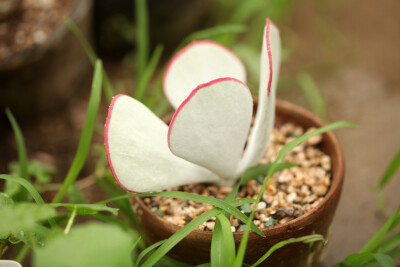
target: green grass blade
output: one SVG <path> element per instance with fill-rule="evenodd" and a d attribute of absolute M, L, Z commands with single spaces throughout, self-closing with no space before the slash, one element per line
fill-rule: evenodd
<path fill-rule="evenodd" d="M 395 267 L 395 265 L 393 261 L 390 256 L 382 253 L 377 253 L 373 254 L 374 257 L 379 263 L 382 267 Z"/>
<path fill-rule="evenodd" d="M 247 222 L 247 226 L 240 243 L 235 262 L 234 267 L 241 267 L 244 259 L 245 252 L 247 245 L 249 234 L 249 225 L 252 221 L 258 204 L 262 197 L 267 185 L 270 178 L 275 171 L 278 164 L 286 155 L 289 152 L 297 146 L 305 142 L 309 138 L 313 136 L 327 132 L 338 128 L 347 127 L 356 127 L 355 124 L 343 121 L 339 121 L 325 126 L 310 132 L 306 133 L 287 144 L 280 150 L 278 154 L 273 163 L 272 163 L 264 180 L 260 190 L 257 196 L 256 202 L 254 203 L 252 211 Z"/>
<path fill-rule="evenodd" d="M 305 236 L 298 238 L 292 238 L 285 240 L 279 242 L 270 248 L 257 262 L 250 266 L 253 267 L 257 266 L 260 264 L 265 260 L 274 252 L 280 248 L 281 248 L 289 244 L 302 242 L 303 243 L 309 243 L 321 241 L 325 243 L 327 243 L 325 239 L 322 235 L 316 234 L 315 235 L 311 235 Z"/>
<path fill-rule="evenodd" d="M 71 166 L 60 190 L 57 194 L 53 200 L 53 202 L 60 202 L 64 196 L 67 192 L 70 185 L 75 181 L 79 174 L 84 164 L 89 153 L 91 141 L 101 98 L 102 76 L 103 71 L 101 61 L 97 61 L 96 63 L 94 75 L 90 97 L 85 121 L 83 129 L 76 154 Z"/>
<path fill-rule="evenodd" d="M 157 67 L 163 52 L 163 47 L 162 45 L 158 45 L 155 49 L 151 58 L 142 76 L 139 76 L 139 82 L 135 91 L 135 93 L 134 98 L 146 104 L 148 104 L 144 100 L 146 89 L 148 89 L 150 80 L 154 73 Z"/>
<path fill-rule="evenodd" d="M 339 263 L 334 265 L 334 267 L 355 267 L 364 266 L 372 260 L 373 260 L 373 254 L 370 252 L 364 252 L 362 253 L 354 253 L 347 256 L 343 261 Z"/>
<path fill-rule="evenodd" d="M 216 36 L 228 34 L 235 34 L 242 33 L 246 31 L 246 27 L 244 25 L 238 24 L 225 24 L 227 25 L 223 25 L 212 27 L 198 31 L 195 32 L 187 36 L 178 47 L 179 48 L 188 43 L 195 40 L 206 39 L 210 39 Z"/>
<path fill-rule="evenodd" d="M 76 37 L 85 51 L 89 59 L 93 66 L 95 66 L 96 61 L 98 57 L 93 48 L 87 40 L 73 20 L 67 17 L 64 21 L 64 22 L 69 29 Z M 103 79 L 104 91 L 106 98 L 109 103 L 111 102 L 113 96 L 115 95 L 113 87 L 108 77 L 107 73 L 103 69 Z"/>
<path fill-rule="evenodd" d="M 20 174 L 19 175 L 23 178 L 27 180 L 29 180 L 28 173 L 28 166 L 27 153 L 25 143 L 22 132 L 16 120 L 11 111 L 7 108 L 6 110 L 6 114 L 10 123 L 11 123 L 15 137 L 18 151 L 18 158 L 20 170 Z M 24 201 L 25 200 L 26 202 L 28 196 L 24 190 L 19 190 L 19 191 L 16 196 L 16 200 Z"/>
<path fill-rule="evenodd" d="M 131 206 L 128 200 L 126 199 L 122 199 L 120 200 L 116 200 L 115 202 L 118 207 L 136 228 L 140 227 L 139 226 L 139 223 L 135 215 L 132 210 Z M 97 182 L 103 189 L 105 191 L 112 197 L 116 197 L 126 192 L 122 189 L 117 188 L 112 186 L 107 180 L 105 180 L 95 177 Z"/>
<path fill-rule="evenodd" d="M 364 246 L 361 251 L 362 252 L 373 252 L 378 248 L 380 243 L 387 233 L 392 229 L 397 217 L 399 212 L 400 212 L 400 205 L 395 212 L 382 227 Z"/>
<path fill-rule="evenodd" d="M 1 174 L 0 176 L 0 180 L 1 179 L 12 181 L 17 183 L 24 187 L 29 193 L 35 201 L 36 203 L 40 205 L 44 205 L 45 204 L 42 198 L 38 192 L 35 188 L 30 182 L 23 178 L 17 176 L 5 174 Z"/>
<path fill-rule="evenodd" d="M 259 165 L 252 167 L 248 168 L 243 174 L 239 184 L 242 185 L 250 181 L 251 180 L 258 178 L 258 177 L 267 175 L 271 166 L 271 164 L 262 164 L 264 165 Z M 299 166 L 296 164 L 288 162 L 283 162 L 285 163 L 279 163 L 275 168 L 275 172 L 278 172 L 288 168 Z"/>
<path fill-rule="evenodd" d="M 191 232 L 204 222 L 215 216 L 219 214 L 222 210 L 218 208 L 215 208 L 203 213 L 190 222 L 178 231 L 168 239 L 166 241 L 159 249 L 155 252 L 143 263 L 142 267 L 148 267 L 152 266 L 160 259 L 165 255 L 179 242 Z"/>
<path fill-rule="evenodd" d="M 99 202 L 100 203 L 106 203 L 126 198 L 139 197 L 144 197 L 161 196 L 175 198 L 180 198 L 200 202 L 207 203 L 215 206 L 220 208 L 236 217 L 243 222 L 247 222 L 248 218 L 236 208 L 224 201 L 213 197 L 209 197 L 198 195 L 177 191 L 164 191 L 166 192 L 151 193 L 147 193 L 133 194 L 115 197 L 110 199 Z M 261 236 L 265 236 L 255 224 L 251 221 L 251 229 Z M 254 199 L 243 199 L 249 203 L 254 202 Z"/>
<path fill-rule="evenodd" d="M 154 113 L 158 116 L 162 116 L 165 115 L 166 112 L 171 106 L 168 100 L 163 97 L 162 96 L 161 103 L 154 109 Z"/>
<path fill-rule="evenodd" d="M 67 194 L 68 202 L 73 203 L 77 203 L 75 204 L 82 203 L 88 203 L 88 201 L 81 190 L 80 190 L 73 182 L 68 189 Z"/>
<path fill-rule="evenodd" d="M 78 27 L 73 20 L 68 17 L 64 20 L 65 25 L 69 28 L 69 29 L 77 38 L 84 49 L 91 62 L 94 64 L 97 59 L 97 56 L 93 48 L 82 33 Z"/>
<path fill-rule="evenodd" d="M 63 203 L 52 203 L 48 205 L 55 208 L 60 207 L 64 207 L 68 209 L 70 211 L 76 210 L 77 214 L 82 215 L 89 215 L 96 214 L 101 211 L 104 211 L 109 212 L 114 215 L 118 215 L 118 209 L 109 207 L 104 204 L 83 204 Z"/>
<path fill-rule="evenodd" d="M 148 53 L 149 41 L 148 19 L 147 0 L 135 0 L 136 21 L 137 33 L 136 39 L 137 51 L 138 68 L 137 77 L 142 77 L 145 71 L 147 65 L 148 57 L 149 51 Z"/>
<path fill-rule="evenodd" d="M 400 232 L 397 233 L 389 237 L 380 243 L 378 251 L 381 252 L 386 253 L 394 249 L 399 246 L 400 246 Z"/>
<path fill-rule="evenodd" d="M 215 216 L 216 216 L 222 212 L 222 209 L 218 208 L 214 208 L 203 213 L 194 219 L 166 240 L 166 242 L 143 263 L 142 267 L 148 267 L 152 266 L 171 250 L 173 247 L 194 230 L 200 225 L 204 222 Z M 228 203 L 235 207 L 242 205 L 243 200 L 236 200 L 234 201 Z"/>
<path fill-rule="evenodd" d="M 388 254 L 391 258 L 396 259 L 400 258 L 400 248 L 397 248 L 387 253 L 387 256 Z"/>
<path fill-rule="evenodd" d="M 229 266 L 233 265 L 234 261 L 235 249 L 235 244 L 232 231 L 231 230 L 231 226 L 229 220 L 222 214 L 218 214 L 216 220 L 212 238 L 211 249 L 211 267 L 220 267 Z"/>
<path fill-rule="evenodd" d="M 157 267 L 193 267 L 193 265 L 188 264 L 178 261 L 167 256 L 165 256 L 154 266 Z"/>
<path fill-rule="evenodd" d="M 16 182 L 25 188 L 29 193 L 38 205 L 44 205 L 45 203 L 43 199 L 36 189 L 35 188 L 30 182 L 23 178 L 11 175 L 3 174 L 1 176 L 0 174 L 0 179 L 8 180 L 11 181 Z M 50 224 L 53 228 L 58 226 L 52 217 L 49 221 Z"/>
<path fill-rule="evenodd" d="M 166 240 L 162 240 L 160 241 L 155 243 L 149 246 L 140 253 L 136 261 L 135 266 L 140 266 L 140 263 L 145 256 L 151 252 L 151 251 L 160 246 L 164 243 L 165 243 Z"/>
<path fill-rule="evenodd" d="M 311 76 L 307 73 L 301 73 L 297 78 L 298 83 L 303 91 L 312 109 L 315 113 L 316 114 L 325 121 L 329 120 L 328 119 L 327 109 L 326 106 L 325 101 L 320 90 L 316 84 Z"/>
<path fill-rule="evenodd" d="M 132 244 L 131 251 L 134 252 L 138 246 L 142 239 L 141 235 L 140 237 L 136 239 L 134 243 Z"/>
<path fill-rule="evenodd" d="M 383 189 L 385 185 L 389 182 L 395 173 L 396 173 L 400 166 L 400 149 L 392 160 L 388 167 L 387 168 L 384 174 L 380 180 L 378 185 L 377 188 L 379 191 Z"/>

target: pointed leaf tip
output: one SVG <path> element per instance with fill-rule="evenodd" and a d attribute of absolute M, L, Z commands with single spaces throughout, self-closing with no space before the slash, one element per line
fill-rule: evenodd
<path fill-rule="evenodd" d="M 260 74 L 258 105 L 254 123 L 251 134 L 249 138 L 246 150 L 244 155 L 240 162 L 237 170 L 237 174 L 241 174 L 249 167 L 255 166 L 259 161 L 265 152 L 274 124 L 275 114 L 275 101 L 277 84 L 279 72 L 281 53 L 281 44 L 279 31 L 275 24 L 269 19 L 267 18 L 263 36 L 264 35 L 261 53 Z"/>

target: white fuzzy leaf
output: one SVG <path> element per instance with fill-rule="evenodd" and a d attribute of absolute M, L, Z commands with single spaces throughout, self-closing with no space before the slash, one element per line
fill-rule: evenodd
<path fill-rule="evenodd" d="M 173 57 L 168 66 L 164 76 L 164 92 L 171 104 L 175 109 L 187 98 L 193 89 L 200 84 L 206 83 L 212 80 L 225 77 L 231 77 L 246 83 L 246 71 L 244 66 L 238 57 L 229 50 L 221 45 L 212 41 L 204 40 L 202 41 L 195 41 L 191 43 L 184 48 Z"/>
<path fill-rule="evenodd" d="M 217 178 L 213 173 L 199 166 L 193 164 L 173 155 L 168 147 L 167 138 L 168 129 L 167 125 L 163 122 L 146 107 L 141 103 L 126 95 L 117 95 L 113 100 L 110 106 L 107 121 L 105 127 L 105 141 L 106 151 L 109 163 L 115 178 L 122 188 L 127 190 L 137 192 L 145 192 L 162 190 L 189 183 L 208 182 L 216 182 Z"/>
<path fill-rule="evenodd" d="M 238 80 L 230 78 L 222 78 L 203 84 L 196 88 L 177 110 L 170 124 L 168 138 L 171 151 L 176 155 L 180 157 L 210 170 L 217 174 L 221 177 L 228 180 L 234 178 L 237 165 L 241 157 L 251 121 L 253 108 L 252 96 L 245 84 Z"/>
<path fill-rule="evenodd" d="M 241 161 L 240 161 L 237 173 L 239 175 L 245 171 L 249 167 L 257 165 L 259 161 L 266 151 L 270 135 L 274 126 L 275 112 L 275 101 L 277 84 L 278 80 L 281 54 L 281 44 L 279 31 L 275 24 L 273 24 L 271 20 L 267 19 L 266 25 L 264 31 L 263 45 L 262 45 L 260 69 L 260 82 L 258 106 L 254 124 L 250 136 L 245 153 Z"/>

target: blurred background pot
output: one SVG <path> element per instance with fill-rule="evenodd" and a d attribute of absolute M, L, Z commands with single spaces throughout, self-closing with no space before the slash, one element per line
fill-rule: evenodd
<path fill-rule="evenodd" d="M 283 240 L 313 234 L 320 234 L 327 238 L 329 235 L 329 231 L 341 193 L 344 177 L 344 161 L 342 150 L 336 137 L 331 131 L 323 135 L 321 149 L 331 157 L 333 175 L 330 189 L 322 202 L 309 212 L 287 223 L 262 229 L 267 238 L 263 238 L 251 231 L 246 252 L 245 262 L 250 264 L 255 262 L 270 248 L 275 244 Z M 288 245 L 274 252 L 261 266 L 318 266 L 321 260 L 324 245 L 320 242 L 309 244 L 297 243 Z M 184 262 L 194 264 L 200 264 L 210 261 L 210 248 L 212 236 L 212 232 L 195 230 L 172 249 L 168 255 Z M 147 235 L 149 242 L 153 243 L 168 238 L 182 227 L 176 225 L 164 220 L 149 210 L 140 198 L 132 198 L 133 207 Z M 299 125 L 306 129 L 313 127 L 320 127 L 324 125 L 316 116 L 305 110 L 288 102 L 276 100 L 276 126 L 289 122 Z M 235 232 L 234 237 L 237 247 L 242 237 L 243 232 Z"/>
<path fill-rule="evenodd" d="M 0 52 L 0 108 L 9 107 L 18 118 L 28 121 L 46 112 L 58 110 L 68 103 L 70 99 L 86 82 L 90 81 L 90 63 L 80 44 L 63 22 L 64 18 L 68 16 L 77 24 L 87 38 L 91 37 L 92 5 L 92 0 L 74 0 L 68 1 L 50 0 L 42 1 L 23 0 L 20 9 L 1 23 L 0 32 L 3 36 L 5 41 Z M 32 27 L 41 27 L 32 34 L 32 28 L 22 24 L 32 22 Z M 26 42 L 19 50 L 12 46 L 19 42 Z M 25 29 L 14 32 L 16 24 Z M 39 20 L 48 21 L 46 25 L 41 25 Z M 55 12 L 56 6 L 59 11 Z M 43 10 L 47 8 L 48 12 Z M 44 5 L 39 7 L 36 5 Z"/>

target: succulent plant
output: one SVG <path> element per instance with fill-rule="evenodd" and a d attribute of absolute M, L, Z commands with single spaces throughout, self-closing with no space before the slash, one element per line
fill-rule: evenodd
<path fill-rule="evenodd" d="M 275 113 L 275 98 L 279 69 L 281 48 L 279 30 L 268 18 L 265 25 L 261 56 L 261 63 L 258 105 L 252 129 L 251 124 L 253 113 L 253 98 L 246 84 L 246 70 L 239 58 L 228 49 L 213 41 L 196 41 L 189 44 L 174 56 L 167 68 L 164 78 L 164 93 L 176 111 L 168 126 L 140 102 L 126 95 L 118 95 L 113 98 L 105 126 L 105 145 L 109 164 L 116 180 L 126 190 L 136 192 L 157 191 L 191 183 L 210 182 L 225 186 L 232 186 L 248 167 L 257 165 L 267 148 L 269 137 L 273 128 Z"/>

